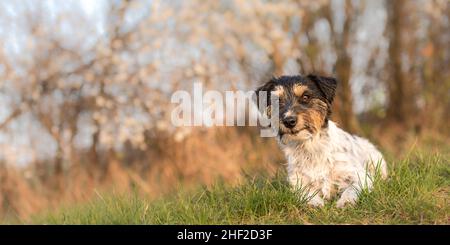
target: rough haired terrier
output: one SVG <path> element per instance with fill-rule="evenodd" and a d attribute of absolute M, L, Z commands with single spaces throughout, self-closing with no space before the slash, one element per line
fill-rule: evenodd
<path fill-rule="evenodd" d="M 335 78 L 312 75 L 305 76 L 284 76 L 272 79 L 256 90 L 257 97 L 261 91 L 266 91 L 268 108 L 270 108 L 270 95 L 273 94 L 279 98 L 279 120 L 277 140 L 287 159 L 288 180 L 294 189 L 306 190 L 306 194 L 309 204 L 313 206 L 324 206 L 324 200 L 328 200 L 338 197 L 337 207 L 343 207 L 347 204 L 354 204 L 357 200 L 359 193 L 364 189 L 371 190 L 376 173 L 380 173 L 382 179 L 387 177 L 387 166 L 382 154 L 366 139 L 347 133 L 330 120 L 331 108 L 337 85 Z M 269 115 L 271 110 L 265 110 Z"/>

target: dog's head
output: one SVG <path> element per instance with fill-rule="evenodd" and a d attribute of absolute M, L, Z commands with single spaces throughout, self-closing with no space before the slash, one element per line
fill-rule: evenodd
<path fill-rule="evenodd" d="M 314 75 L 305 76 L 284 76 L 277 78 L 273 78 L 255 91 L 259 100 L 259 92 L 265 91 L 267 95 L 266 101 L 270 107 L 270 96 L 272 91 L 279 99 L 279 136 L 281 140 L 284 136 L 289 139 L 305 140 L 319 133 L 322 129 L 327 127 L 329 118 L 331 114 L 331 108 L 337 84 L 336 80 L 333 78 Z"/>

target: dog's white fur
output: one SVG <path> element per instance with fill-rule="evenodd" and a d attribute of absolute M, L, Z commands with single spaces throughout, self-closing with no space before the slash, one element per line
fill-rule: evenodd
<path fill-rule="evenodd" d="M 335 123 L 330 120 L 327 127 L 322 129 L 318 134 L 313 135 L 304 129 L 295 136 L 285 134 L 282 138 L 278 138 L 278 142 L 287 159 L 288 182 L 296 189 L 307 190 L 308 204 L 315 206 L 324 206 L 324 200 L 329 200 L 333 198 L 337 195 L 341 195 L 337 201 L 337 207 L 343 207 L 347 204 L 354 204 L 357 200 L 360 191 L 365 187 L 369 191 L 372 187 L 372 183 L 377 170 L 384 179 L 387 175 L 387 168 L 386 163 L 381 153 L 377 150 L 375 146 L 365 139 L 350 134 L 339 128 Z"/>

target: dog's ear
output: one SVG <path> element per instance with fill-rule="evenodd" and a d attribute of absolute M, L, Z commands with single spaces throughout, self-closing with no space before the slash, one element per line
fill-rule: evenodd
<path fill-rule="evenodd" d="M 327 100 L 331 105 L 335 96 L 335 92 L 337 87 L 337 80 L 331 77 L 319 76 L 311 74 L 307 76 L 310 80 L 314 82 L 323 94 L 326 100 Z"/>
<path fill-rule="evenodd" d="M 261 102 L 265 104 L 267 107 L 270 106 L 271 102 L 270 95 L 271 97 L 271 90 L 272 92 L 276 85 L 276 83 L 273 78 L 271 80 L 267 82 L 261 86 L 256 89 L 255 94 L 256 92 L 255 102 L 257 106 L 260 111 L 263 111 L 267 108 L 260 108 L 260 99 L 262 99 L 262 101 Z M 265 94 L 263 93 L 260 94 L 260 92 L 265 92 Z M 260 97 L 263 96 L 265 97 Z"/>

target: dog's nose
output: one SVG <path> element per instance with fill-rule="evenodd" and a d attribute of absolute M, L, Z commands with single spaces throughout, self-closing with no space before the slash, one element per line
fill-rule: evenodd
<path fill-rule="evenodd" d="M 283 124 L 288 128 L 292 128 L 296 125 L 297 121 L 296 117 L 290 116 L 283 119 Z"/>

